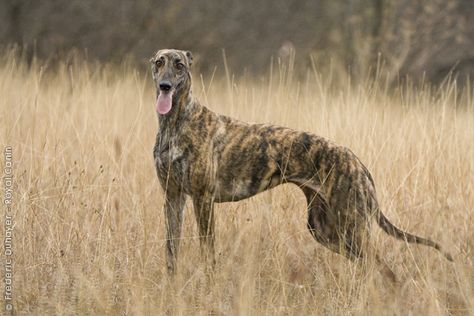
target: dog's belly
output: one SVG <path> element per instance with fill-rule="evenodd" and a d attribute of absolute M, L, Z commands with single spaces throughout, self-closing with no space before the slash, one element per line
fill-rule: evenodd
<path fill-rule="evenodd" d="M 235 181 L 231 184 L 222 183 L 219 181 L 216 182 L 215 191 L 215 196 L 216 202 L 224 202 L 237 201 L 248 198 L 253 195 L 249 191 L 250 180 L 238 180 L 240 181 Z"/>
<path fill-rule="evenodd" d="M 239 201 L 253 196 L 259 193 L 272 188 L 282 183 L 281 177 L 272 177 L 267 179 L 261 179 L 261 180 L 256 187 L 255 182 L 251 178 L 245 179 L 246 178 L 235 179 L 228 183 L 221 179 L 216 181 L 215 192 L 215 202 L 230 202 Z"/>

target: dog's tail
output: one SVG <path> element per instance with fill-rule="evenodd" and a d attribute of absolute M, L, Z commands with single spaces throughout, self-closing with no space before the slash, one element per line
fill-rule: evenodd
<path fill-rule="evenodd" d="M 406 232 L 398 228 L 390 222 L 379 209 L 376 214 L 376 218 L 377 222 L 382 229 L 388 234 L 397 238 L 398 239 L 405 240 L 406 242 L 420 244 L 432 247 L 436 249 L 442 253 L 449 261 L 453 261 L 453 257 L 447 252 L 443 250 L 441 246 L 437 243 L 429 239 L 420 237 Z"/>

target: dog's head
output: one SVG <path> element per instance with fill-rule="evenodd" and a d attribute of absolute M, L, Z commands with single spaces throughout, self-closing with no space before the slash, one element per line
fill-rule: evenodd
<path fill-rule="evenodd" d="M 156 109 L 158 113 L 164 115 L 171 111 L 173 105 L 182 98 L 183 95 L 189 94 L 191 86 L 191 81 L 190 68 L 193 58 L 191 52 L 187 51 L 171 49 L 164 49 L 158 51 L 150 60 L 151 64 L 152 74 L 157 93 L 157 98 Z"/>

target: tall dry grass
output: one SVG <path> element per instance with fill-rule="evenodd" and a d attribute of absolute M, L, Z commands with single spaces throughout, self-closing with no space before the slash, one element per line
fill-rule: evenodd
<path fill-rule="evenodd" d="M 393 285 L 373 267 L 364 273 L 363 267 L 327 250 L 312 239 L 306 228 L 305 197 L 295 186 L 282 186 L 242 202 L 219 204 L 217 208 L 217 265 L 211 279 L 201 259 L 191 205 L 187 205 L 177 277 L 171 283 L 165 270 L 163 200 L 153 165 L 152 152 L 157 125 L 153 91 L 148 74 L 139 72 L 130 67 L 81 63 L 64 64 L 53 67 L 35 61 L 30 68 L 12 52 L 0 58 L 0 125 L 2 144 L 13 146 L 15 182 L 14 211 L 14 305 L 18 314 L 45 315 L 137 315 L 176 314 L 258 315 L 262 314 L 381 315 L 474 315 L 474 107 L 471 86 L 461 91 L 452 80 L 439 89 L 406 85 L 389 92 L 380 78 L 357 85 L 346 83 L 332 89 L 328 77 L 312 71 L 299 83 L 285 67 L 274 67 L 267 77 L 241 80 L 194 77 L 194 92 L 213 110 L 249 121 L 271 122 L 317 133 L 350 147 L 366 164 L 374 176 L 381 206 L 392 222 L 405 229 L 438 241 L 453 253 L 456 263 L 450 263 L 432 249 L 399 242 L 373 227 L 374 243 L 399 278 L 398 284 Z"/>

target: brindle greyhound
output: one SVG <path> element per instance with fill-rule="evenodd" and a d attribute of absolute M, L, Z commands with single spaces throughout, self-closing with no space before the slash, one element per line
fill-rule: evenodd
<path fill-rule="evenodd" d="M 374 182 L 368 170 L 351 150 L 316 135 L 278 126 L 263 124 L 248 124 L 213 112 L 193 98 L 190 69 L 193 55 L 187 51 L 165 49 L 157 52 L 151 59 L 152 73 L 157 93 L 156 109 L 158 113 L 159 128 L 153 153 L 159 180 L 165 192 L 166 241 L 167 265 L 169 272 L 175 272 L 186 195 L 192 196 L 194 210 L 199 230 L 201 245 L 208 257 L 214 264 L 214 203 L 242 200 L 283 183 L 293 183 L 299 186 L 305 194 L 308 206 L 308 228 L 313 237 L 326 247 L 351 259 L 360 258 L 364 255 L 370 222 L 373 217 L 385 232 L 399 239 L 433 247 L 440 251 L 452 262 L 452 257 L 433 241 L 407 233 L 394 226 L 382 213 L 377 202 Z"/>

